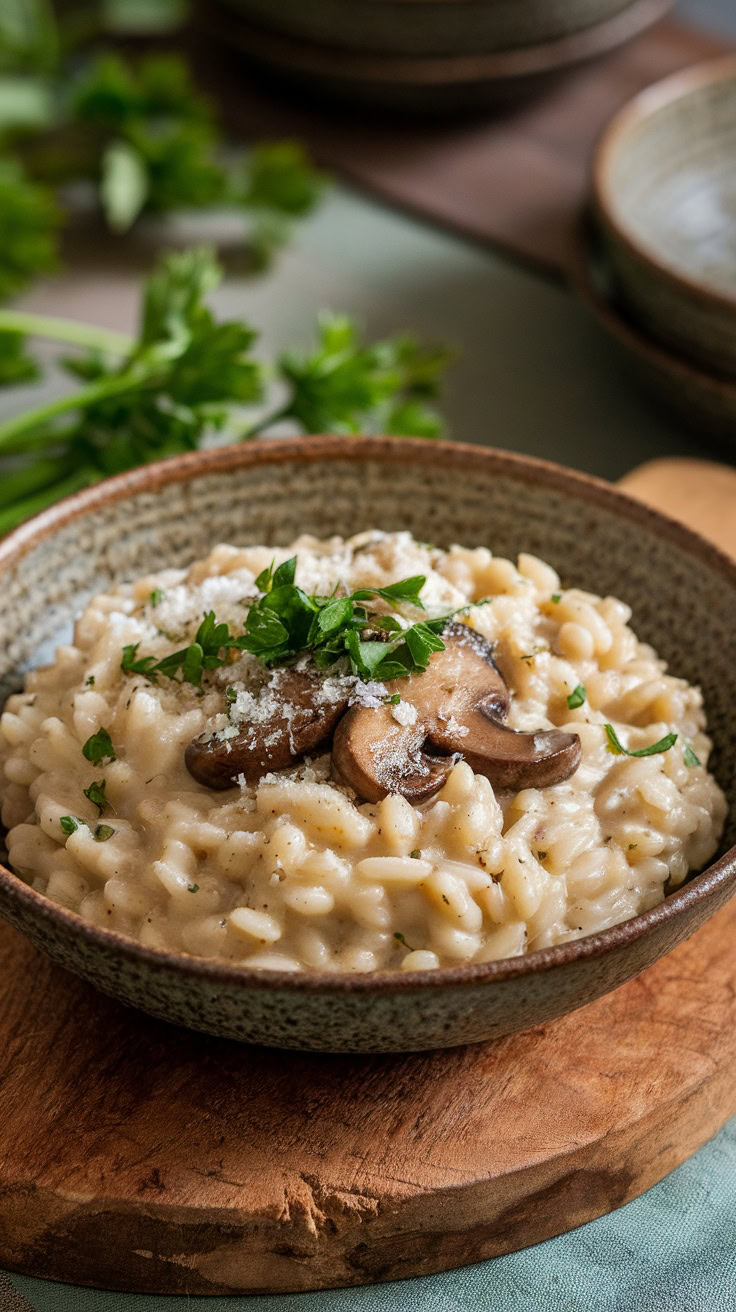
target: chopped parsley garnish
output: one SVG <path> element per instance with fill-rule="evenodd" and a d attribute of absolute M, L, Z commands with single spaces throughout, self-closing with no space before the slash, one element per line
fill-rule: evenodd
<path fill-rule="evenodd" d="M 318 668 L 327 669 L 341 658 L 347 658 L 351 672 L 364 680 L 386 681 L 426 670 L 433 652 L 445 649 L 440 634 L 456 611 L 441 617 L 420 620 L 405 628 L 392 616 L 370 612 L 363 603 L 378 597 L 396 609 L 403 605 L 424 609 L 419 595 L 426 580 L 421 574 L 378 589 L 360 589 L 347 597 L 308 595 L 295 584 L 296 555 L 274 569 L 273 563 L 258 576 L 256 584 L 262 596 L 249 605 L 243 634 L 233 635 L 227 623 L 218 623 L 212 610 L 205 615 L 192 644 L 159 660 L 152 656 L 137 656 L 139 643 L 123 647 L 121 667 L 125 673 L 141 675 L 155 683 L 161 676 L 200 686 L 203 673 L 227 664 L 230 652 L 247 651 L 269 666 L 288 662 L 309 652 Z M 229 689 L 225 694 L 228 701 L 236 699 Z"/>
<path fill-rule="evenodd" d="M 164 598 L 165 594 L 161 589 L 156 588 L 151 591 L 148 600 L 148 604 L 155 609 Z"/>
<path fill-rule="evenodd" d="M 401 701 L 401 697 L 400 693 L 396 693 L 383 699 L 385 704 L 390 705 L 398 705 Z"/>
<path fill-rule="evenodd" d="M 683 761 L 686 766 L 691 767 L 700 766 L 701 764 L 700 760 L 690 746 L 686 744 L 683 750 Z"/>
<path fill-rule="evenodd" d="M 615 755 L 626 755 L 632 757 L 646 757 L 669 750 L 677 740 L 677 733 L 670 733 L 655 743 L 639 750 L 630 750 L 624 747 L 620 742 L 612 725 L 607 723 L 604 726 L 608 740 L 607 750 Z"/>
<path fill-rule="evenodd" d="M 89 675 L 85 682 L 85 686 L 94 687 L 95 685 L 95 675 Z"/>
<path fill-rule="evenodd" d="M 98 813 L 101 815 L 107 804 L 107 800 L 105 795 L 106 783 L 106 779 L 98 781 L 94 781 L 89 788 L 83 790 L 84 794 L 92 804 L 98 808 Z"/>
<path fill-rule="evenodd" d="M 187 886 L 187 890 L 191 893 L 197 893 L 199 890 L 199 884 L 195 883 Z"/>
<path fill-rule="evenodd" d="M 234 687 L 228 686 L 225 690 L 225 697 L 228 704 L 234 704 L 237 699 L 237 693 Z"/>
<path fill-rule="evenodd" d="M 140 674 L 154 683 L 162 676 L 201 686 L 203 670 L 212 670 L 227 663 L 227 657 L 219 654 L 242 645 L 242 639 L 237 639 L 231 634 L 227 623 L 216 623 L 214 611 L 209 611 L 205 615 L 196 633 L 194 643 L 157 661 L 153 656 L 137 657 L 138 643 L 125 646 L 122 653 L 121 668 L 125 673 Z"/>
<path fill-rule="evenodd" d="M 76 831 L 80 826 L 80 822 L 74 817 L 70 815 L 67 815 L 60 817 L 60 826 L 64 834 L 70 835 Z"/>
<path fill-rule="evenodd" d="M 403 934 L 399 932 L 394 932 L 393 936 L 395 940 L 409 951 L 411 952 L 416 950 L 408 944 Z"/>
<path fill-rule="evenodd" d="M 112 837 L 115 831 L 114 828 L 107 824 L 98 824 L 95 829 L 94 834 L 94 840 L 97 842 L 103 842 Z"/>
<path fill-rule="evenodd" d="M 550 599 L 552 603 L 558 604 L 561 600 L 562 594 L 558 592 L 551 595 Z"/>
<path fill-rule="evenodd" d="M 569 709 L 575 709 L 580 707 L 586 701 L 586 692 L 585 688 L 582 684 L 578 684 L 571 694 L 567 698 L 567 704 Z"/>
<path fill-rule="evenodd" d="M 86 741 L 82 749 L 84 757 L 94 765 L 99 765 L 107 761 L 111 762 L 116 759 L 116 753 L 109 733 L 106 728 L 101 728 Z"/>
<path fill-rule="evenodd" d="M 415 848 L 409 854 L 412 859 L 421 859 L 422 854 L 421 849 Z"/>

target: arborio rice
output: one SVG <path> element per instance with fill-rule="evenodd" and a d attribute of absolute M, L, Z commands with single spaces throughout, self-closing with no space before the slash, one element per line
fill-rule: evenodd
<path fill-rule="evenodd" d="M 275 554 L 277 563 L 297 553 L 297 582 L 308 594 L 383 585 L 417 574 L 427 576 L 421 595 L 429 616 L 489 598 L 462 618 L 494 644 L 494 658 L 512 695 L 508 723 L 514 730 L 572 727 L 582 740 L 582 762 L 569 779 L 552 787 L 502 792 L 460 758 L 438 794 L 417 806 L 395 793 L 366 804 L 333 776 L 329 750 L 250 783 L 215 792 L 195 782 L 184 765 L 185 747 L 205 730 L 225 741 L 254 711 L 253 683 L 263 683 L 263 666 L 249 653 L 205 674 L 201 688 L 167 677 L 156 682 L 121 670 L 121 650 L 131 644 L 159 659 L 191 639 L 205 611 L 241 633 L 257 577 L 274 556 L 271 548 L 219 546 L 187 571 L 165 570 L 93 598 L 76 625 L 73 645 L 59 648 L 54 663 L 27 676 L 25 692 L 10 697 L 1 721 L 2 809 L 12 867 L 37 890 L 86 919 L 155 947 L 272 969 L 346 971 L 434 968 L 517 955 L 603 929 L 649 908 L 714 855 L 725 815 L 725 799 L 706 767 L 710 749 L 700 691 L 666 672 L 665 663 L 629 629 L 627 604 L 563 586 L 552 567 L 525 553 L 514 563 L 483 548 L 439 550 L 402 533 L 367 532 L 348 540 L 305 537 Z M 607 723 L 625 749 L 636 752 L 676 732 L 670 749 L 641 757 L 613 754 Z M 352 680 L 351 700 L 381 706 L 384 689 Z M 397 722 L 412 712 L 403 701 L 392 710 Z M 99 730 L 108 732 L 115 760 L 105 753 Z"/>

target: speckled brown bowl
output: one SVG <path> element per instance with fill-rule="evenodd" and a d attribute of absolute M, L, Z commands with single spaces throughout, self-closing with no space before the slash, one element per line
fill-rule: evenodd
<path fill-rule="evenodd" d="M 638 635 L 654 644 L 680 676 L 702 684 L 715 748 L 712 765 L 732 804 L 719 860 L 655 909 L 596 935 L 519 958 L 415 974 L 342 975 L 261 971 L 155 950 L 91 925 L 36 893 L 8 870 L 0 868 L 0 912 L 48 954 L 104 991 L 160 1017 L 215 1034 L 275 1046 L 331 1051 L 399 1051 L 458 1045 L 529 1028 L 581 1006 L 631 978 L 681 942 L 722 906 L 736 887 L 736 640 L 736 565 L 698 536 L 599 481 L 534 459 L 456 444 L 390 439 L 317 438 L 257 443 L 175 458 L 107 481 L 67 500 L 16 530 L 0 544 L 0 589 L 4 598 L 0 661 L 0 693 L 17 688 L 21 673 L 68 635 L 72 618 L 89 595 L 116 579 L 201 557 L 215 541 L 286 543 L 299 532 L 351 533 L 372 525 L 388 530 L 403 528 L 441 544 L 483 544 L 512 557 L 524 548 L 549 560 L 569 582 L 629 601 Z"/>
<path fill-rule="evenodd" d="M 607 258 L 591 225 L 586 223 L 572 268 L 575 291 L 620 352 L 624 363 L 634 378 L 669 412 L 685 423 L 698 438 L 709 435 L 736 448 L 736 380 L 719 376 L 669 350 L 640 327 L 620 300 Z"/>
<path fill-rule="evenodd" d="M 713 372 L 736 380 L 736 55 L 729 55 L 676 74 L 641 92 L 614 117 L 599 142 L 593 162 L 594 205 L 620 298 L 648 335 Z"/>

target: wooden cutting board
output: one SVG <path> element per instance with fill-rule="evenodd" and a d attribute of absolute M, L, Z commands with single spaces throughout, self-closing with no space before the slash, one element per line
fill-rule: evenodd
<path fill-rule="evenodd" d="M 305 1290 L 382 1281 L 443 1270 L 525 1247 L 610 1211 L 647 1189 L 704 1143 L 736 1110 L 736 900 L 699 932 L 642 976 L 569 1018 L 495 1043 L 411 1056 L 329 1057 L 251 1049 L 169 1027 L 104 998 L 42 957 L 15 931 L 0 925 L 0 1266 L 38 1276 L 117 1289 L 194 1294 Z M 631 491 L 686 507 L 716 541 L 736 517 L 736 473 L 717 466 L 665 461 L 624 479 Z"/>

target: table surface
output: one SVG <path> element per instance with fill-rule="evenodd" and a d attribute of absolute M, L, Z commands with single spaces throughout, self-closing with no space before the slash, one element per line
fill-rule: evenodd
<path fill-rule="evenodd" d="M 258 280 L 228 276 L 215 299 L 220 313 L 245 317 L 261 327 L 264 351 L 308 341 L 318 308 L 348 309 L 371 336 L 407 331 L 452 344 L 458 352 L 443 404 L 452 437 L 541 455 L 613 479 L 653 456 L 693 454 L 730 458 L 659 412 L 621 370 L 616 354 L 565 288 L 469 242 L 392 211 L 337 184 L 317 214 L 302 225 L 275 269 Z M 528 1252 L 460 1272 L 395 1286 L 293 1298 L 207 1300 L 207 1309 L 328 1309 L 332 1312 L 427 1308 L 434 1312 L 504 1306 L 504 1312 L 569 1309 L 630 1311 L 642 1289 L 636 1273 L 658 1260 L 663 1264 L 656 1295 L 649 1293 L 648 1312 L 723 1312 L 734 1305 L 727 1290 L 710 1287 L 702 1254 L 726 1265 L 735 1281 L 732 1232 L 736 1221 L 736 1190 L 709 1185 L 725 1167 L 733 1181 L 736 1164 L 736 1128 L 732 1123 L 715 1142 L 656 1189 L 620 1212 L 534 1250 L 536 1265 Z M 145 240 L 112 265 L 108 254 L 79 249 L 60 278 L 38 284 L 20 303 L 29 309 L 97 321 L 111 328 L 129 329 L 135 320 L 138 280 L 154 253 Z M 69 1289 L 0 1273 L 0 1309 L 63 1309 L 72 1312 L 171 1312 L 184 1306 L 181 1300 L 140 1298 Z M 735 0 L 683 0 L 675 11 L 686 20 L 736 38 Z M 26 404 L 21 389 L 3 397 L 0 414 Z M 678 1238 L 669 1252 L 653 1236 L 676 1226 Z M 577 1275 L 581 1262 L 588 1263 L 586 1292 Z M 59 378 L 52 376 L 43 389 L 59 390 Z M 653 1245 L 645 1259 L 642 1235 Z"/>

